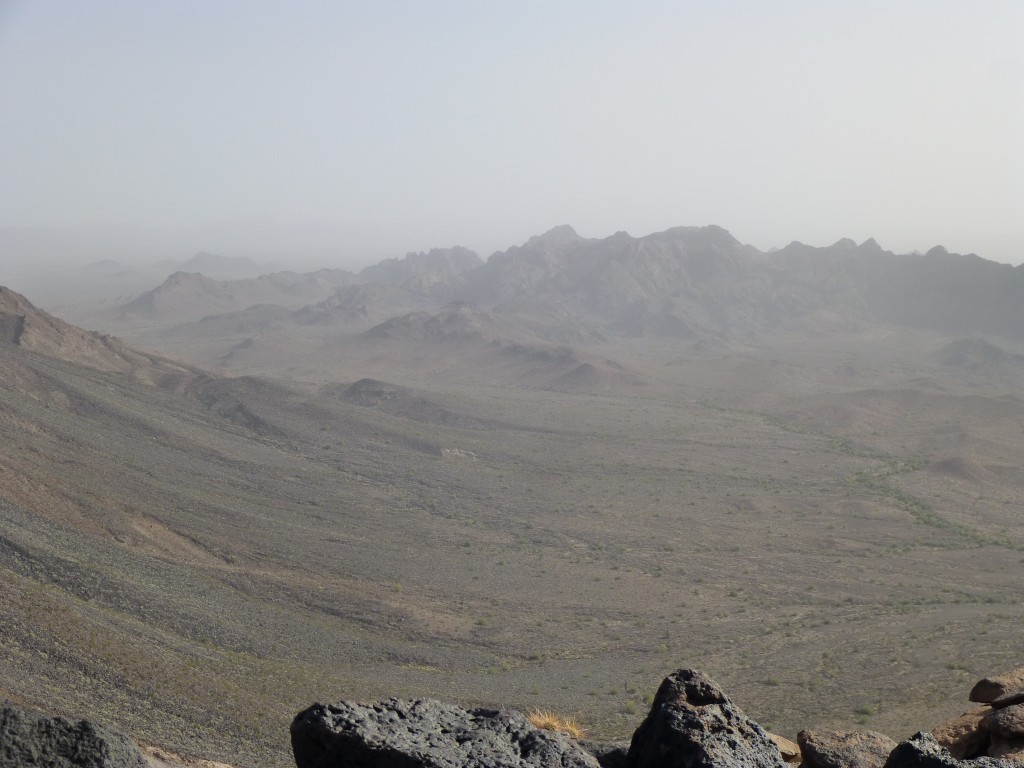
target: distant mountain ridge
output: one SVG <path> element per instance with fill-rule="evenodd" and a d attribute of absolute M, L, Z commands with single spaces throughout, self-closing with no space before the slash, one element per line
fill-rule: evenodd
<path fill-rule="evenodd" d="M 238 311 L 259 304 L 274 304 L 296 309 L 324 300 L 340 287 L 349 284 L 354 276 L 344 270 L 320 270 L 310 273 L 278 272 L 240 280 L 221 281 L 196 272 L 177 271 L 155 288 L 120 306 L 118 312 L 125 315 L 173 319 L 179 322 L 197 320 L 207 315 Z"/>
<path fill-rule="evenodd" d="M 388 259 L 363 269 L 359 274 L 360 279 L 366 282 L 400 286 L 413 292 L 446 298 L 452 296 L 466 284 L 465 276 L 484 264 L 476 253 L 462 247 L 456 246 L 448 249 L 433 249 L 428 252 L 410 253 L 403 259 Z"/>
<path fill-rule="evenodd" d="M 750 339 L 764 333 L 789 332 L 823 333 L 876 326 L 899 326 L 957 335 L 989 334 L 1024 340 L 1024 269 L 935 248 L 924 254 L 893 254 L 870 239 L 858 244 L 847 238 L 823 248 L 795 242 L 769 253 L 740 242 L 721 226 L 679 227 L 637 238 L 622 232 L 600 239 L 582 237 L 564 224 L 486 259 L 462 247 L 430 250 L 380 262 L 355 274 L 332 269 L 304 275 L 282 272 L 244 280 L 219 281 L 197 274 L 176 273 L 155 289 L 120 307 L 125 315 L 145 316 L 162 323 L 182 323 L 262 305 L 277 305 L 295 313 L 294 323 L 326 329 L 337 322 L 337 333 L 361 333 L 411 313 L 438 313 L 451 301 L 471 304 L 518 329 L 528 328 L 537 339 L 560 344 L 584 344 L 616 338 L 656 338 L 685 341 Z"/>

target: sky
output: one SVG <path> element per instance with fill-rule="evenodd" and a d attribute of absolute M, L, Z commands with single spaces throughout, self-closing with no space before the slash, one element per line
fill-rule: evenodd
<path fill-rule="evenodd" d="M 563 223 L 586 237 L 605 237 L 623 229 L 636 237 L 675 226 L 715 224 L 764 250 L 797 240 L 814 245 L 871 238 L 897 253 L 943 246 L 1011 264 L 1024 261 L 1024 8 L 1020 1 L 839 0 L 707 1 L 497 0 L 289 0 L 0 0 L 0 227 L 139 227 L 170 231 L 273 222 L 296 234 L 296 250 L 323 243 L 356 262 L 459 243 L 486 256 Z"/>

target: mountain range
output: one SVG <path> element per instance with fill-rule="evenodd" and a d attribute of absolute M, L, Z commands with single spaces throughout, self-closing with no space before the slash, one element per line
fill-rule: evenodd
<path fill-rule="evenodd" d="M 719 227 L 681 227 L 635 239 L 622 232 L 603 239 L 584 239 L 564 225 L 484 260 L 463 248 L 439 249 L 382 262 L 354 274 L 334 270 L 307 274 L 280 273 L 242 281 L 218 281 L 176 273 L 160 286 L 119 308 L 123 313 L 161 313 L 164 323 L 194 321 L 205 306 L 207 316 L 270 303 L 293 309 L 327 300 L 329 290 L 356 285 L 387 285 L 405 294 L 410 311 L 422 311 L 425 299 L 438 307 L 448 301 L 470 302 L 511 321 L 529 325 L 539 337 L 571 342 L 609 338 L 740 339 L 786 329 L 854 328 L 877 324 L 927 329 L 948 333 L 1024 337 L 1024 304 L 1015 300 L 1024 290 L 1024 269 L 934 248 L 924 255 L 884 252 L 872 239 L 860 244 L 845 239 L 822 249 L 795 242 L 769 254 L 743 244 Z M 388 312 L 398 316 L 403 308 L 391 298 Z M 367 297 L 367 316 L 375 299 Z"/>
<path fill-rule="evenodd" d="M 936 250 L 923 255 L 886 253 L 871 241 L 759 252 L 716 227 L 680 228 L 642 238 L 587 239 L 562 226 L 485 260 L 458 248 L 413 253 L 360 271 L 280 272 L 236 281 L 183 272 L 137 295 L 92 307 L 93 332 L 9 289 L 0 289 L 0 697 L 113 723 L 153 744 L 242 765 L 288 765 L 287 723 L 312 701 L 438 696 L 461 703 L 556 709 L 580 717 L 600 738 L 627 736 L 665 670 L 691 664 L 744 691 L 744 707 L 783 734 L 801 727 L 862 725 L 900 735 L 943 720 L 969 677 L 1017 664 L 1024 653 L 1020 632 L 1024 425 L 1020 269 Z"/>
<path fill-rule="evenodd" d="M 1024 269 L 934 248 L 926 254 L 893 254 L 872 241 L 842 240 L 826 248 L 795 243 L 769 253 L 741 243 L 720 227 L 679 227 L 637 239 L 621 232 L 603 239 L 582 238 L 570 226 L 561 226 L 484 260 L 465 248 L 436 249 L 387 260 L 354 273 L 337 269 L 308 273 L 278 272 L 240 280 L 217 280 L 198 273 L 177 272 L 156 287 L 120 305 L 91 309 L 72 318 L 136 343 L 208 367 L 267 375 L 312 376 L 309 359 L 345 378 L 385 376 L 372 361 L 405 362 L 408 372 L 450 381 L 493 369 L 498 379 L 519 366 L 523 385 L 602 392 L 650 380 L 634 354 L 644 346 L 662 346 L 683 355 L 734 353 L 802 339 L 851 339 L 893 329 L 966 339 L 983 336 L 1012 345 L 1024 339 Z M 566 362 L 538 377 L 526 370 L 531 358 Z"/>

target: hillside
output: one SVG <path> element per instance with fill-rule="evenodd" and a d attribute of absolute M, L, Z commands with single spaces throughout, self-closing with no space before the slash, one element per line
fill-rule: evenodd
<path fill-rule="evenodd" d="M 291 309 L 277 302 L 191 323 L 156 326 L 151 339 L 173 339 L 188 365 L 70 325 L 4 290 L 0 330 L 0 694 L 96 717 L 177 752 L 198 753 L 239 765 L 288 765 L 287 721 L 310 701 L 423 695 L 472 704 L 551 708 L 578 716 L 601 738 L 627 735 L 664 670 L 686 665 L 709 670 L 729 688 L 743 691 L 746 711 L 779 732 L 859 724 L 899 736 L 949 718 L 967 678 L 1019 663 L 1023 488 L 1016 470 L 1022 450 L 1021 343 L 1014 335 L 899 326 L 883 320 L 862 288 L 872 264 L 894 259 L 870 243 L 759 254 L 713 228 L 592 242 L 562 228 L 471 271 L 472 301 L 445 302 L 398 285 L 359 282 L 332 288 L 326 299 Z M 769 283 L 787 314 L 771 315 Z M 642 320 L 627 333 L 619 321 L 631 311 Z M 216 375 L 192 363 L 223 363 Z"/>

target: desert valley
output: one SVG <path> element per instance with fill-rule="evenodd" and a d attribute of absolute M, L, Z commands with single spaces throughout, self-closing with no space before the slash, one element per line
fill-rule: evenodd
<path fill-rule="evenodd" d="M 754 718 L 782 735 L 810 726 L 871 728 L 901 739 L 960 713 L 964 688 L 979 676 L 1021 663 L 1024 578 L 1024 269 L 936 248 L 924 254 L 893 254 L 871 240 L 760 251 L 713 225 L 589 240 L 563 225 L 485 258 L 459 247 L 412 253 L 355 272 L 337 269 L 294 272 L 240 258 L 201 254 L 190 261 L 142 267 L 110 260 L 47 274 L 10 266 L 0 296 L 0 697 L 65 714 L 93 717 L 167 749 L 246 766 L 289 766 L 288 723 L 313 701 L 429 696 L 465 704 L 550 709 L 576 716 L 599 738 L 628 738 L 664 675 L 680 666 L 708 670 Z"/>

